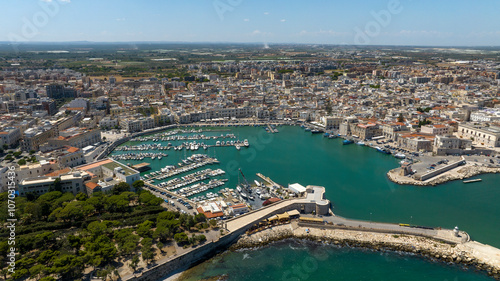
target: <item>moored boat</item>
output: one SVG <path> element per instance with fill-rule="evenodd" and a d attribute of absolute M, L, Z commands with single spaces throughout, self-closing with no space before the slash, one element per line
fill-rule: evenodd
<path fill-rule="evenodd" d="M 400 153 L 397 153 L 393 156 L 396 158 L 401 159 L 405 159 L 406 157 L 406 155 L 402 153 L 398 152 Z"/>
<path fill-rule="evenodd" d="M 355 142 L 352 140 L 347 139 L 343 141 L 343 145 L 347 145 L 352 144 Z"/>

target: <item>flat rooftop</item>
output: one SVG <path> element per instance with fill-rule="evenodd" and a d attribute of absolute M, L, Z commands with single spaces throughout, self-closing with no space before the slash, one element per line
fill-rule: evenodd
<path fill-rule="evenodd" d="M 124 172 L 125 170 L 125 175 L 128 176 L 136 174 L 140 173 L 139 172 L 127 166 L 117 162 L 113 161 L 101 165 L 104 167 L 111 170 L 112 172 L 115 168 L 119 167 L 123 168 Z"/>

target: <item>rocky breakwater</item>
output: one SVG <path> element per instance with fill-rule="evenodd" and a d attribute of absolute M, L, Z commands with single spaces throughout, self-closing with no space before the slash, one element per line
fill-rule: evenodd
<path fill-rule="evenodd" d="M 491 173 L 500 173 L 500 168 L 488 167 L 483 166 L 467 165 L 467 166 L 456 168 L 435 177 L 431 179 L 424 181 L 420 181 L 408 176 L 403 176 L 400 174 L 401 168 L 397 168 L 390 170 L 387 174 L 388 178 L 393 182 L 404 185 L 405 184 L 409 185 L 424 186 L 433 186 L 455 180 L 461 180 L 469 178 L 477 175 Z"/>
<path fill-rule="evenodd" d="M 433 260 L 437 260 L 448 263 L 455 263 L 469 267 L 473 267 L 486 272 L 493 277 L 500 281 L 500 250 L 492 247 L 475 242 L 468 242 L 460 244 L 447 243 L 429 238 L 417 236 L 366 232 L 338 229 L 327 229 L 298 227 L 294 227 L 290 224 L 271 228 L 249 235 L 243 235 L 231 248 L 232 250 L 259 247 L 278 241 L 291 238 L 308 240 L 310 241 L 348 247 L 353 247 L 370 249 L 378 251 L 392 251 L 416 254 Z"/>

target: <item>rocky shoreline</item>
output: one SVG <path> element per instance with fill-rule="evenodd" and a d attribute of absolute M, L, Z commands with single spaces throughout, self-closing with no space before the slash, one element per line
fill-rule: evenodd
<path fill-rule="evenodd" d="M 479 167 L 473 166 L 466 166 L 458 169 L 456 173 L 452 173 L 446 172 L 439 176 L 438 176 L 431 180 L 425 181 L 419 181 L 414 179 L 410 177 L 404 177 L 399 175 L 400 168 L 396 168 L 391 170 L 387 173 L 387 176 L 392 182 L 403 185 L 428 186 L 433 186 L 455 180 L 463 180 L 475 176 L 482 174 L 495 173 L 500 173 L 500 168 Z"/>
<path fill-rule="evenodd" d="M 450 244 L 428 238 L 409 235 L 398 235 L 379 233 L 362 232 L 349 230 L 308 228 L 300 227 L 293 229 L 291 224 L 271 228 L 249 235 L 243 235 L 235 244 L 231 246 L 230 250 L 234 250 L 259 247 L 287 239 L 298 239 L 341 246 L 369 249 L 377 251 L 389 251 L 402 252 L 419 255 L 430 259 L 448 263 L 452 263 L 468 267 L 472 267 L 484 272 L 495 279 L 500 280 L 500 267 L 489 264 L 487 261 L 479 259 L 473 254 L 474 250 L 464 244 Z"/>

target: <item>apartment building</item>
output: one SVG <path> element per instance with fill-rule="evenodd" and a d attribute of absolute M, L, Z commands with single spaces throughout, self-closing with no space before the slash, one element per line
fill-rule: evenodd
<path fill-rule="evenodd" d="M 458 129 L 457 135 L 461 138 L 465 139 L 469 139 L 478 144 L 494 147 L 500 147 L 500 127 L 496 126 L 489 126 L 489 127 L 478 124 L 472 123 L 466 123 L 462 124 L 459 124 Z"/>
<path fill-rule="evenodd" d="M 449 126 L 441 124 L 432 124 L 428 125 L 425 125 L 421 127 L 421 132 L 427 134 L 439 135 L 444 136 L 452 134 L 453 130 L 453 128 Z"/>
<path fill-rule="evenodd" d="M 66 174 L 58 176 L 51 176 L 32 178 L 23 179 L 18 185 L 19 191 L 20 196 L 25 196 L 29 193 L 37 195 L 41 195 L 48 192 L 55 190 L 59 190 L 63 192 L 70 192 L 75 195 L 81 192 L 86 193 L 86 190 L 84 186 L 84 181 L 89 180 L 91 176 L 87 173 L 78 171 L 76 172 L 70 172 Z"/>

